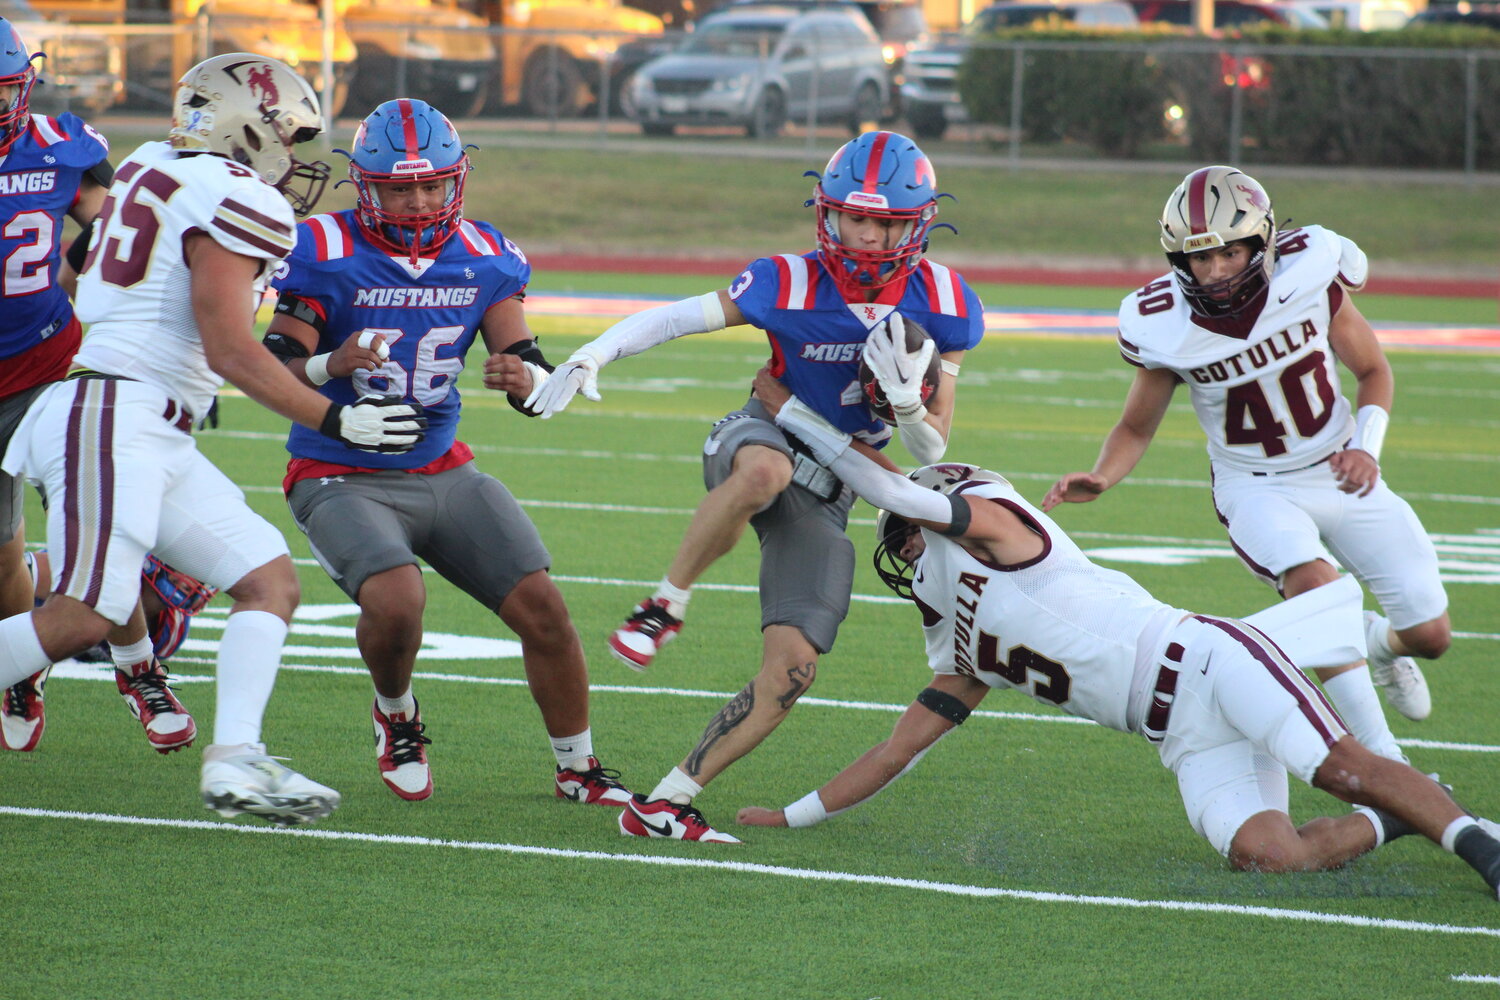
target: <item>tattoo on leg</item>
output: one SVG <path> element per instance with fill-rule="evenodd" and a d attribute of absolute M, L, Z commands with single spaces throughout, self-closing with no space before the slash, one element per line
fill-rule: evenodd
<path fill-rule="evenodd" d="M 755 700 L 754 691 L 754 681 L 752 681 L 716 714 L 707 727 L 698 744 L 686 759 L 686 772 L 695 777 L 701 773 L 704 758 L 717 741 L 740 725 L 753 709 Z"/>
<path fill-rule="evenodd" d="M 787 711 L 795 702 L 810 686 L 813 681 L 816 670 L 816 661 L 811 661 L 803 665 L 791 667 L 787 671 L 788 686 L 787 690 L 778 696 L 778 701 L 783 711 Z"/>

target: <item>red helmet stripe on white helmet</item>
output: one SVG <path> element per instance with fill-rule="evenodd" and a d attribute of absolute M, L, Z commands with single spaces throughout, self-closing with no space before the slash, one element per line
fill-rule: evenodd
<path fill-rule="evenodd" d="M 885 148 L 892 134 L 887 131 L 879 131 L 872 144 L 870 153 L 866 166 L 863 189 L 867 193 L 873 194 L 877 192 L 881 176 L 880 164 Z"/>
<path fill-rule="evenodd" d="M 1207 231 L 1206 190 L 1210 171 L 1207 167 L 1194 172 L 1188 181 L 1188 216 L 1191 234 L 1201 234 Z"/>

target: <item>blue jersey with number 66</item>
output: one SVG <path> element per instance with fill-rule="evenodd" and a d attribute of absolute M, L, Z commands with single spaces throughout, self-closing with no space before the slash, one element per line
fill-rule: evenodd
<path fill-rule="evenodd" d="M 379 454 L 355 449 L 294 423 L 286 446 L 295 457 L 373 469 L 420 468 L 446 453 L 454 443 L 461 405 L 456 381 L 487 309 L 523 292 L 530 277 L 530 265 L 520 250 L 489 223 L 464 221 L 453 238 L 444 243 L 436 259 L 424 258 L 414 267 L 406 257 L 393 257 L 364 239 L 351 210 L 314 216 L 299 224 L 297 245 L 272 282 L 280 294 L 305 301 L 323 321 L 316 353 L 326 353 L 366 331 L 382 335 L 391 357 L 378 369 L 330 380 L 318 390 L 336 403 L 347 404 L 367 395 L 396 396 L 422 404 L 430 424 L 424 441 L 407 454 Z"/>

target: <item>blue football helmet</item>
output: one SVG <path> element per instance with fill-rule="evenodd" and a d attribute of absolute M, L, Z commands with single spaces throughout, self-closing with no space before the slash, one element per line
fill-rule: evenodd
<path fill-rule="evenodd" d="M 455 128 L 443 114 L 420 99 L 396 99 L 381 104 L 358 126 L 348 174 L 358 191 L 357 222 L 368 239 L 393 253 L 408 254 L 414 264 L 422 252 L 434 252 L 453 236 L 461 220 L 464 181 L 472 165 Z M 380 188 L 383 184 L 430 181 L 441 180 L 446 185 L 441 208 L 419 214 L 396 214 L 381 205 Z"/>
<path fill-rule="evenodd" d="M 814 188 L 816 211 L 819 258 L 846 295 L 880 288 L 904 276 L 920 262 L 937 209 L 934 170 L 928 158 L 912 140 L 895 132 L 879 131 L 861 134 L 834 153 Z M 847 247 L 840 238 L 837 213 L 905 220 L 905 226 L 894 247 L 885 251 Z"/>
<path fill-rule="evenodd" d="M 29 96 L 37 78 L 31 56 L 15 28 L 8 20 L 0 17 L 0 86 L 15 86 L 19 88 L 15 97 L 0 113 L 0 154 L 7 152 L 29 125 Z"/>

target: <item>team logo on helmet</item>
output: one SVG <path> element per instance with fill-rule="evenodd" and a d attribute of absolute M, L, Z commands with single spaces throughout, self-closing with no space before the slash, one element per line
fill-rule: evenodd
<path fill-rule="evenodd" d="M 279 92 L 274 80 L 274 75 L 270 66 L 263 64 L 258 67 L 251 69 L 247 75 L 247 82 L 252 92 L 259 92 L 262 104 L 268 106 L 277 106 L 280 102 Z"/>

